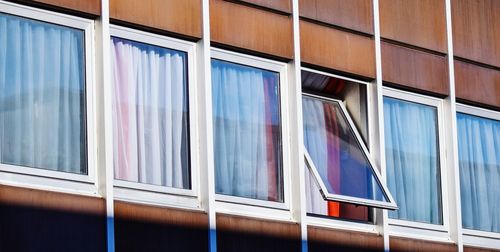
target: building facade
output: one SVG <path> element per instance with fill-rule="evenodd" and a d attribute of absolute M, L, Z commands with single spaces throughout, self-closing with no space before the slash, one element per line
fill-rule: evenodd
<path fill-rule="evenodd" d="M 143 0 L 18 0 L 0 2 L 0 251 L 385 251 L 500 251 L 500 25 L 500 0 Z"/>

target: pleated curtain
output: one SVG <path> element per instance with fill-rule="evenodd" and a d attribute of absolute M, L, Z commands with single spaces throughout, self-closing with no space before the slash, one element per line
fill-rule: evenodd
<path fill-rule="evenodd" d="M 493 120 L 461 113 L 457 113 L 458 146 L 460 177 L 460 186 L 462 213 L 462 220 L 463 228 L 494 232 L 500 232 L 500 125 L 500 121 Z"/>
<path fill-rule="evenodd" d="M 281 137 L 280 126 L 278 86 L 279 82 L 279 75 L 273 72 L 212 59 L 212 89 L 214 141 L 215 177 L 216 193 L 262 200 L 283 201 L 283 193 L 280 146 Z"/>
<path fill-rule="evenodd" d="M 0 163 L 82 174 L 87 174 L 86 159 L 85 96 L 85 76 L 83 31 L 62 26 L 50 24 L 5 14 L 0 14 Z"/>
<path fill-rule="evenodd" d="M 190 188 L 188 141 L 188 111 L 186 61 L 186 53 L 174 50 L 112 37 L 111 42 L 111 51 L 113 94 L 113 127 L 115 179 L 177 188 Z"/>
<path fill-rule="evenodd" d="M 399 208 L 398 210 L 388 212 L 391 218 L 428 223 L 435 224 L 442 224 L 440 174 L 437 131 L 437 109 L 433 107 L 391 98 L 384 97 L 384 113 L 387 181 L 388 186 Z"/>

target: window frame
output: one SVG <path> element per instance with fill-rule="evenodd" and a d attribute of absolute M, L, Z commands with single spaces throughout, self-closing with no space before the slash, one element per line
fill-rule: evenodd
<path fill-rule="evenodd" d="M 500 233 L 478 230 L 468 229 L 463 227 L 461 222 L 457 224 L 462 231 L 463 241 L 465 245 L 478 246 L 488 248 L 496 248 L 500 247 Z M 496 111 L 464 104 L 460 103 L 456 103 L 456 110 L 457 114 L 460 113 L 487 119 L 495 120 L 500 122 L 500 111 Z M 460 182 L 455 189 L 460 198 L 461 187 Z M 457 161 L 459 158 L 457 155 Z"/>
<path fill-rule="evenodd" d="M 449 196 L 448 187 L 449 179 L 447 176 L 446 155 L 447 149 L 446 144 L 446 137 L 444 127 L 444 103 L 443 99 L 410 92 L 387 87 L 383 87 L 383 98 L 387 97 L 401 100 L 407 102 L 430 106 L 436 108 L 436 119 L 437 123 L 436 134 L 438 138 L 439 169 L 440 181 L 442 216 L 443 224 L 434 224 L 405 220 L 393 219 L 388 216 L 389 231 L 391 235 L 413 238 L 420 238 L 428 240 L 437 240 L 441 242 L 445 241 L 448 242 L 450 238 Z M 385 126 L 383 130 L 386 135 Z"/>
<path fill-rule="evenodd" d="M 187 92 L 188 100 L 188 109 L 189 119 L 188 123 L 189 145 L 189 164 L 191 189 L 184 189 L 116 179 L 113 175 L 113 185 L 116 199 L 136 202 L 150 204 L 170 206 L 181 206 L 196 209 L 200 208 L 199 195 L 199 173 L 200 161 L 198 143 L 199 143 L 198 102 L 196 98 L 198 94 L 196 70 L 196 52 L 195 43 L 169 37 L 112 24 L 110 24 L 110 39 L 114 37 L 149 45 L 156 46 L 179 51 L 186 53 Z"/>
<path fill-rule="evenodd" d="M 309 93 L 303 91 L 301 96 L 305 96 L 325 102 L 333 103 L 337 103 L 341 109 L 343 115 L 347 121 L 347 123 L 351 129 L 362 151 L 370 165 L 377 183 L 379 184 L 389 202 L 385 204 L 377 200 L 363 199 L 356 197 L 337 194 L 329 193 L 306 147 L 304 145 L 304 159 L 307 164 L 306 167 L 312 174 L 315 179 L 316 184 L 320 187 L 320 192 L 325 200 L 342 202 L 346 203 L 391 210 L 398 208 L 387 186 L 383 183 L 382 177 L 366 146 L 351 117 L 343 101 L 328 97 Z"/>
<path fill-rule="evenodd" d="M 219 194 L 215 192 L 216 208 L 219 212 L 234 213 L 242 213 L 247 212 L 251 215 L 257 211 L 257 215 L 261 214 L 265 216 L 282 216 L 281 219 L 289 219 L 289 213 L 291 197 L 291 190 L 290 183 L 291 179 L 289 135 L 290 128 L 288 100 L 287 79 L 287 64 L 267 59 L 211 47 L 210 60 L 214 59 L 275 72 L 279 74 L 280 123 L 281 139 L 281 157 L 282 161 L 281 170 L 283 178 L 283 202 L 277 202 L 247 198 L 236 196 Z M 214 153 L 214 146 L 208 146 L 208 152 Z M 213 120 L 213 111 L 206 115 Z M 208 185 L 215 188 L 215 180 L 213 185 Z M 214 170 L 218 168 L 214 165 Z"/>
<path fill-rule="evenodd" d="M 83 50 L 84 58 L 84 109 L 85 113 L 84 118 L 84 123 L 82 123 L 86 128 L 85 132 L 87 169 L 87 174 L 79 174 L 24 166 L 5 164 L 0 164 L 0 180 L 2 184 L 45 189 L 60 191 L 66 191 L 74 193 L 97 195 L 96 175 L 97 159 L 97 147 L 96 149 L 97 132 L 95 124 L 96 120 L 96 100 L 95 96 L 96 84 L 94 73 L 94 56 L 95 52 L 94 45 L 94 21 L 91 20 L 59 13 L 2 1 L 0 3 L 1 13 L 51 24 L 77 29 L 83 31 L 84 46 Z"/>

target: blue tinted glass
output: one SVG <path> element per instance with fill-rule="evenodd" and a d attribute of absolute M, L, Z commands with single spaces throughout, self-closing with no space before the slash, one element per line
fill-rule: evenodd
<path fill-rule="evenodd" d="M 438 143 L 437 130 L 437 111 L 435 107 L 384 97 L 384 113 L 386 156 L 386 166 L 388 186 L 399 208 L 395 211 L 389 212 L 389 217 L 394 218 L 442 225 L 441 188 L 440 184 Z"/>
<path fill-rule="evenodd" d="M 303 96 L 303 114 L 304 144 L 326 187 L 329 193 L 366 199 L 388 202 L 381 186 L 377 181 L 372 168 L 357 139 L 353 131 L 349 125 L 339 105 L 334 102 L 330 102 L 306 96 Z"/>
<path fill-rule="evenodd" d="M 213 59 L 212 64 L 212 88 L 215 172 L 216 192 L 221 194 L 281 202 L 283 201 L 283 183 L 281 165 L 281 140 L 279 98 L 279 77 L 277 73 Z"/>
<path fill-rule="evenodd" d="M 83 174 L 87 173 L 86 159 L 85 124 L 84 31 L 61 26 L 50 24 L 10 15 L 0 14 L 0 163 L 16 165 Z"/>
<path fill-rule="evenodd" d="M 500 126 L 500 121 L 488 119 L 461 113 L 457 113 L 458 147 L 459 160 L 462 215 L 462 223 L 464 228 L 495 232 L 500 232 Z"/>

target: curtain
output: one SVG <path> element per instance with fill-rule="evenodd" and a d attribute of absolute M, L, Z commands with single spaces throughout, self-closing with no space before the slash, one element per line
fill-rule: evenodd
<path fill-rule="evenodd" d="M 190 188 L 189 160 L 188 147 L 188 110 L 186 64 L 186 53 L 118 38 L 111 38 L 111 48 L 112 76 L 114 92 L 113 115 L 113 125 L 115 178 L 121 180 L 179 188 Z"/>
<path fill-rule="evenodd" d="M 85 122 L 84 35 L 83 31 L 66 27 L 41 22 L 10 15 L 0 14 L 0 163 L 83 174 L 87 174 L 86 159 Z"/>
<path fill-rule="evenodd" d="M 464 228 L 495 232 L 500 232 L 500 125 L 500 121 L 497 121 L 461 113 L 457 113 L 457 119 L 459 159 L 462 217 L 462 224 Z"/>
<path fill-rule="evenodd" d="M 281 146 L 278 84 L 279 75 L 273 72 L 212 59 L 212 80 L 215 171 L 216 192 L 222 194 L 257 199 L 283 202 L 283 193 L 280 146 Z"/>
<path fill-rule="evenodd" d="M 386 97 L 384 101 L 386 158 L 386 163 L 388 186 L 399 208 L 398 210 L 388 212 L 391 218 L 436 224 L 442 224 L 441 205 L 441 200 L 437 130 L 437 114 L 435 107 L 428 106 Z"/>

